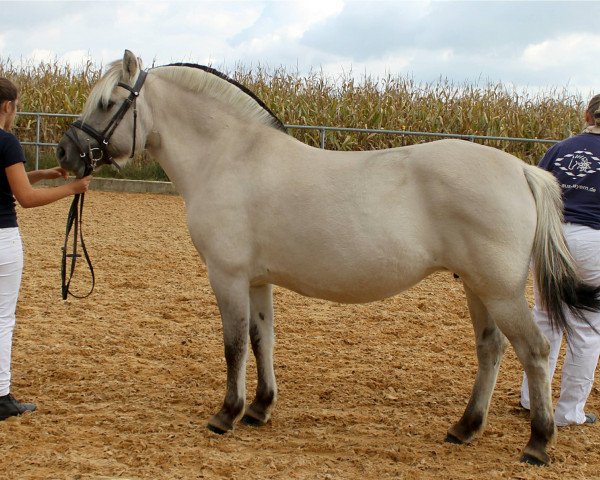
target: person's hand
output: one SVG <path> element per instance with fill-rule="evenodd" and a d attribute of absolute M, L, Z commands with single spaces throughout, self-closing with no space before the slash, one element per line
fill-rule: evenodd
<path fill-rule="evenodd" d="M 88 189 L 89 184 L 92 180 L 92 176 L 90 175 L 82 178 L 73 180 L 70 184 L 73 190 L 73 194 L 85 193 Z"/>
<path fill-rule="evenodd" d="M 44 170 L 44 175 L 46 179 L 50 180 L 54 179 L 61 178 L 67 179 L 68 175 L 68 174 L 67 170 L 66 170 L 61 167 L 55 167 L 53 168 Z"/>

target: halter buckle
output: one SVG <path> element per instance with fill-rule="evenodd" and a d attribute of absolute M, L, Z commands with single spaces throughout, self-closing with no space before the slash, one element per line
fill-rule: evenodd
<path fill-rule="evenodd" d="M 104 155 L 104 153 L 103 149 L 96 147 L 91 147 L 91 144 L 89 147 L 89 155 L 90 165 L 92 169 L 92 171 L 95 170 L 99 162 L 103 159 Z M 100 153 L 97 157 L 96 151 Z"/>

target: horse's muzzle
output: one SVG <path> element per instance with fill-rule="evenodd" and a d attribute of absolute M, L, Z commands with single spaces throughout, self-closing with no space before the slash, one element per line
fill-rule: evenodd
<path fill-rule="evenodd" d="M 86 169 L 86 165 L 79 153 L 78 149 L 66 135 L 61 138 L 57 146 L 55 154 L 59 165 L 66 170 L 73 173 L 78 178 L 83 177 Z"/>

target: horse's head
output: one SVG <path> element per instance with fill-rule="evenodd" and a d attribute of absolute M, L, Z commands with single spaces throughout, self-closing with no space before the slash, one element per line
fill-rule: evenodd
<path fill-rule="evenodd" d="M 56 154 L 60 165 L 80 177 L 90 173 L 97 166 L 111 163 L 119 168 L 131 158 L 137 149 L 141 151 L 145 142 L 144 127 L 145 121 L 136 114 L 141 101 L 139 94 L 145 80 L 146 72 L 142 70 L 141 61 L 130 51 L 126 50 L 122 61 L 114 62 L 92 90 L 86 102 L 82 115 L 67 131 L 58 144 Z"/>

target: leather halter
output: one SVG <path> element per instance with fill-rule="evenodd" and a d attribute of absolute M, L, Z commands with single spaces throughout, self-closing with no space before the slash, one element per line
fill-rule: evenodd
<path fill-rule="evenodd" d="M 129 158 L 133 158 L 135 152 L 137 117 L 137 113 L 136 102 L 148 72 L 141 70 L 133 87 L 132 87 L 120 81 L 117 85 L 129 91 L 130 93 L 113 116 L 104 130 L 100 132 L 80 120 L 74 121 L 66 133 L 67 137 L 76 145 L 80 152 L 80 156 L 84 161 L 86 165 L 86 170 L 85 175 L 89 175 L 102 160 L 105 163 L 113 163 L 120 171 L 120 166 L 114 161 L 109 151 L 109 142 L 119 124 L 131 106 L 133 107 L 134 120 L 132 146 L 131 153 Z M 72 129 L 77 128 L 90 136 L 96 141 L 98 146 L 92 148 L 90 144 L 87 150 L 82 147 Z M 95 152 L 99 150 L 101 155 L 96 156 Z"/>

